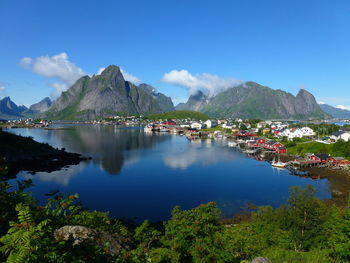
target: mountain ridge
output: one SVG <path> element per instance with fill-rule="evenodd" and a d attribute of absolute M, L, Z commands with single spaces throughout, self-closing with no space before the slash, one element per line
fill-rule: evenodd
<path fill-rule="evenodd" d="M 210 98 L 200 91 L 196 94 L 191 96 L 185 104 L 178 105 L 177 109 L 188 110 L 197 110 L 216 118 L 249 118 L 272 119 L 304 119 L 321 118 L 319 119 L 329 118 L 329 116 L 323 112 L 317 103 L 313 95 L 304 89 L 301 89 L 296 96 L 281 90 L 274 90 L 270 88 L 251 81 L 239 85 L 228 89 Z"/>
<path fill-rule="evenodd" d="M 345 109 L 340 109 L 330 105 L 326 104 L 319 104 L 321 109 L 326 113 L 333 117 L 333 118 L 342 119 L 350 119 L 350 111 Z"/>
<path fill-rule="evenodd" d="M 24 117 L 23 113 L 27 111 L 28 111 L 28 108 L 26 106 L 22 105 L 18 105 L 12 101 L 10 97 L 8 96 L 0 100 L 0 117 L 3 118 L 17 118 Z"/>
<path fill-rule="evenodd" d="M 121 112 L 131 114 L 145 114 L 162 113 L 166 110 L 173 110 L 174 108 L 171 99 L 160 93 L 156 93 L 151 86 L 144 84 L 140 87 L 130 82 L 125 80 L 119 67 L 114 65 L 110 65 L 99 75 L 95 75 L 91 77 L 87 76 L 82 77 L 78 80 L 54 102 L 50 109 L 45 114 L 46 117 L 54 119 L 74 119 L 78 118 L 85 119 L 92 119 L 98 117 L 108 116 L 112 113 Z"/>

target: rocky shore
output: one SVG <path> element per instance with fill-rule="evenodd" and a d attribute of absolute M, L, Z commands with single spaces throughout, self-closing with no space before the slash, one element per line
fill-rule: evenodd
<path fill-rule="evenodd" d="M 63 168 L 70 165 L 77 165 L 82 161 L 86 161 L 92 158 L 90 157 L 85 157 L 79 154 L 75 153 L 66 152 L 58 149 L 56 153 L 52 153 L 36 155 L 28 156 L 20 156 L 16 158 L 7 159 L 5 160 L 8 166 L 8 177 L 14 178 L 18 172 L 23 171 L 27 171 L 31 173 L 42 172 L 52 172 Z"/>
<path fill-rule="evenodd" d="M 32 173 L 41 172 L 50 172 L 61 169 L 70 165 L 76 165 L 83 161 L 91 159 L 90 157 L 85 157 L 80 154 L 67 152 L 63 149 L 56 149 L 47 144 L 37 142 L 32 139 L 33 138 L 20 136 L 6 132 L 0 130 L 0 157 L 5 159 L 8 173 L 7 174 L 7 178 L 14 178 L 19 171 L 28 171 Z"/>

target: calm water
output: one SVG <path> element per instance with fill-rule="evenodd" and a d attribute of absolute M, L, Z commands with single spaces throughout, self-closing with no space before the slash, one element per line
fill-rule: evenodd
<path fill-rule="evenodd" d="M 267 163 L 248 158 L 233 148 L 228 148 L 226 140 L 214 141 L 210 140 L 190 142 L 185 137 L 166 134 L 158 135 L 148 135 L 139 128 L 121 128 L 114 126 L 72 125 L 69 129 L 61 130 L 27 129 L 12 129 L 11 132 L 25 136 L 32 136 L 35 140 L 48 143 L 54 147 L 65 148 L 69 151 L 94 157 L 91 161 L 72 166 L 67 169 L 50 173 L 38 173 L 34 175 L 22 172 L 17 177 L 22 178 L 32 178 L 35 185 L 31 190 L 34 196 L 42 201 L 46 199 L 44 194 L 51 190 L 59 189 L 63 193 L 78 193 L 85 207 L 110 212 L 111 216 L 131 218 L 139 220 L 148 219 L 152 221 L 161 220 L 169 218 L 173 207 L 179 204 L 183 209 L 188 209 L 209 201 L 216 201 L 221 209 L 223 217 L 228 217 L 239 210 L 247 203 L 277 206 L 285 202 L 288 196 L 288 187 L 296 185 L 303 186 L 309 184 L 315 185 L 320 198 L 330 198 L 328 180 L 313 180 L 289 175 L 287 171 L 274 169 Z"/>

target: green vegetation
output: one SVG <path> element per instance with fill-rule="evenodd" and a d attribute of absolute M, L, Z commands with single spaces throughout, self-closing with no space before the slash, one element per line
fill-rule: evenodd
<path fill-rule="evenodd" d="M 6 181 L 0 179 L 0 262 L 133 262 L 137 263 L 150 262 L 209 262 L 241 262 L 259 256 L 270 258 L 274 262 L 303 262 L 307 263 L 334 262 L 350 262 L 350 208 L 341 208 L 324 203 L 315 197 L 315 191 L 310 185 L 304 189 L 296 187 L 290 188 L 290 197 L 287 204 L 275 209 L 268 207 L 259 207 L 241 221 L 236 220 L 235 224 L 225 224 L 220 218 L 220 212 L 215 203 L 211 202 L 186 211 L 178 207 L 173 208 L 171 220 L 156 225 L 146 221 L 139 225 L 124 221 L 109 218 L 107 213 L 86 210 L 78 203 L 78 195 L 69 195 L 65 198 L 59 194 L 48 199 L 47 205 L 39 206 L 36 200 L 25 190 L 32 184 L 30 180 L 18 182 L 18 190 L 13 190 Z M 75 238 L 71 235 L 56 234 L 66 226 L 80 226 L 91 230 L 90 234 L 85 236 L 80 231 Z M 5 164 L 0 158 L 0 177 L 4 176 L 6 172 Z"/>
<path fill-rule="evenodd" d="M 179 110 L 181 111 L 175 111 L 159 114 L 153 114 L 148 116 L 147 118 L 150 119 L 155 120 L 164 119 L 162 120 L 169 119 L 187 119 L 206 120 L 210 118 L 207 115 L 200 112 L 184 110 Z"/>
<path fill-rule="evenodd" d="M 341 127 L 335 124 L 308 124 L 298 123 L 296 124 L 292 124 L 289 126 L 290 128 L 294 127 L 298 127 L 300 128 L 305 127 L 309 127 L 314 130 L 317 136 L 322 137 L 331 135 L 334 132 L 339 131 L 340 128 Z"/>
<path fill-rule="evenodd" d="M 313 153 L 317 154 L 324 153 L 328 154 L 334 157 L 339 157 L 350 158 L 350 140 L 349 142 L 345 142 L 341 140 L 339 140 L 339 141 L 333 144 L 325 144 L 317 142 L 312 141 L 308 142 L 303 142 L 301 143 L 291 142 L 284 145 L 288 148 L 288 153 L 294 155 L 304 155 L 307 153 Z"/>

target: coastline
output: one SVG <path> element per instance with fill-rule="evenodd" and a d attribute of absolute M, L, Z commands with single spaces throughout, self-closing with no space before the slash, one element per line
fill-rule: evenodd
<path fill-rule="evenodd" d="M 56 149 L 47 144 L 34 141 L 31 137 L 24 137 L 0 130 L 0 142 L 1 146 L 0 153 L 0 157 L 5 159 L 5 164 L 6 162 L 8 172 L 6 176 L 6 179 L 15 178 L 17 173 L 21 171 L 27 171 L 31 173 L 42 172 L 52 172 L 63 168 L 70 165 L 76 165 L 83 161 L 86 161 L 92 158 L 80 155 L 82 154 L 66 152 L 64 148 L 60 149 Z"/>

